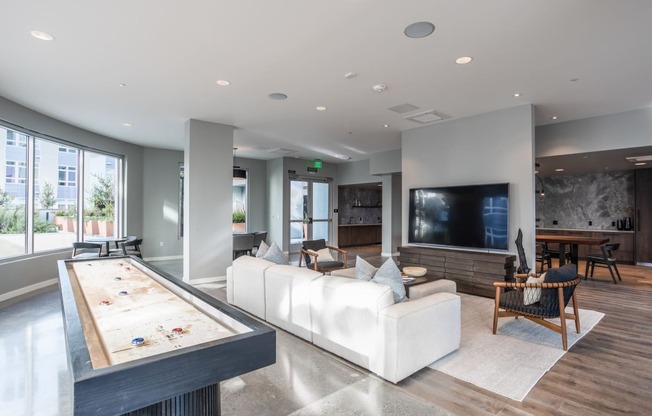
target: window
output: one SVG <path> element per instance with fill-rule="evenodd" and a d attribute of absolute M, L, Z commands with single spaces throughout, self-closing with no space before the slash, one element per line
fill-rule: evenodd
<path fill-rule="evenodd" d="M 12 161 L 8 160 L 6 163 L 6 184 L 26 184 L 27 174 L 26 163 L 18 161 Z"/>
<path fill-rule="evenodd" d="M 55 140 L 48 140 L 28 135 L 0 125 L 0 167 L 5 165 L 4 178 L 0 178 L 0 258 L 69 247 L 82 236 L 115 236 L 120 222 L 122 186 L 121 169 L 123 160 L 119 157 L 102 154 L 66 145 Z M 31 216 L 27 216 L 27 207 L 33 210 Z M 98 229 L 95 221 L 103 221 Z M 81 193 L 79 186 L 84 186 Z M 34 172 L 33 176 L 27 172 Z"/>
<path fill-rule="evenodd" d="M 72 166 L 58 166 L 58 186 L 76 186 L 76 167 Z"/>
<path fill-rule="evenodd" d="M 19 145 L 23 136 L 14 131 L 0 126 L 0 166 L 6 166 L 4 178 L 0 182 L 0 257 L 20 255 L 26 253 L 26 198 L 27 194 L 26 173 L 27 147 Z"/>

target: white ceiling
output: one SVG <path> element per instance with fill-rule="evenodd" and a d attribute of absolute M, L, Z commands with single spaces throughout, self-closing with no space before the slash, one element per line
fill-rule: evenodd
<path fill-rule="evenodd" d="M 0 28 L 0 95 L 35 110 L 74 125 L 115 138 L 145 146 L 183 150 L 184 123 L 191 118 L 235 126 L 235 146 L 239 147 L 238 156 L 268 159 L 279 156 L 265 149 L 289 149 L 290 155 L 335 162 L 338 153 L 359 161 L 371 153 L 400 148 L 400 132 L 420 125 L 402 117 L 432 109 L 453 119 L 528 103 L 536 104 L 536 125 L 554 122 L 549 118 L 555 114 L 560 122 L 652 106 L 652 23 L 652 1 L 574 0 L 413 0 L 405 3 L 393 0 L 269 1 L 166 0 L 104 1 L 0 0 L 3 19 Z M 418 21 L 430 21 L 437 27 L 433 35 L 422 39 L 408 39 L 402 32 L 407 25 Z M 49 31 L 56 39 L 47 43 L 30 37 L 30 30 Z M 403 115 L 387 110 L 405 102 L 421 108 Z M 457 65 L 454 59 L 467 54 L 475 59 L 468 65 Z M 286 101 L 270 101 L 268 94 L 278 92 L 288 94 Z M 372 85 L 382 83 L 388 87 L 384 93 L 373 92 Z M 215 85 L 218 78 L 232 81 L 228 88 Z M 354 79 L 344 79 L 347 71 L 359 74 Z M 315 111 L 318 105 L 329 107 L 325 112 Z"/>

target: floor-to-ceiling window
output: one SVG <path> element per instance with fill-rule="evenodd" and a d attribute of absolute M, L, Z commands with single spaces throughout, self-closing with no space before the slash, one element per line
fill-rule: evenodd
<path fill-rule="evenodd" d="M 0 179 L 0 258 L 71 247 L 72 243 L 84 237 L 116 235 L 120 221 L 122 180 L 120 175 L 122 163 L 121 157 L 96 152 L 52 139 L 44 139 L 4 126 L 0 126 L 0 163 L 5 167 L 4 174 Z"/>
<path fill-rule="evenodd" d="M 26 253 L 26 203 L 27 197 L 27 136 L 18 132 L 0 126 L 0 162 L 4 167 L 4 176 L 0 182 L 0 257 L 19 255 Z"/>

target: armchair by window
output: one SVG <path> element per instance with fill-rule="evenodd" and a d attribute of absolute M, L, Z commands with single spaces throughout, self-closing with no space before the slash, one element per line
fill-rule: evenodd
<path fill-rule="evenodd" d="M 334 270 L 346 268 L 347 262 L 347 252 L 339 248 L 332 246 L 327 246 L 324 239 L 320 239 L 318 240 L 307 240 L 303 241 L 303 246 L 300 250 L 299 267 L 303 266 L 301 261 L 305 261 L 307 268 L 310 268 L 320 272 L 328 272 Z M 336 253 L 336 255 L 332 261 L 318 261 L 318 255 L 316 252 L 324 249 L 328 249 L 330 253 Z"/>

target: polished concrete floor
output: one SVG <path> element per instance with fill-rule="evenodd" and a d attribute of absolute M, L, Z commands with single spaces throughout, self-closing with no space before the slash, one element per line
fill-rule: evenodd
<path fill-rule="evenodd" d="M 281 330 L 277 330 L 277 364 L 222 382 L 222 415 L 443 415 L 448 414 L 434 405 L 410 395 L 393 385 L 341 359 Z M 52 288 L 16 301 L 8 301 L 0 305 L 0 415 L 70 415 L 71 411 L 70 375 L 68 371 L 60 301 L 57 288 Z M 224 299 L 225 291 L 221 283 L 197 286 L 219 299 Z M 158 262 L 157 266 L 173 275 L 180 276 L 180 261 L 166 263 Z M 369 256 L 378 255 L 370 251 Z"/>

